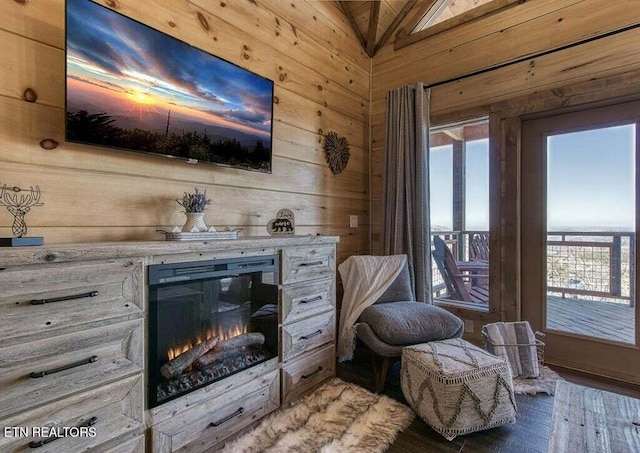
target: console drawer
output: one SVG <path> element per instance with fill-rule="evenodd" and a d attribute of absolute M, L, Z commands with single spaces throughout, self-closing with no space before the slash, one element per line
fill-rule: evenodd
<path fill-rule="evenodd" d="M 155 453 L 164 453 L 182 451 L 211 451 L 222 444 L 225 439 L 238 432 L 277 408 L 279 404 L 280 395 L 279 388 L 279 370 L 274 370 L 261 378 L 250 381 L 227 393 L 222 397 L 212 399 L 177 414 L 173 417 L 152 427 L 151 449 Z"/>
<path fill-rule="evenodd" d="M 335 333 L 335 313 L 331 311 L 291 324 L 286 325 L 282 327 L 282 339 L 283 363 L 303 353 L 311 350 L 327 343 L 334 343 Z"/>
<path fill-rule="evenodd" d="M 117 445 L 114 447 L 104 451 L 103 453 L 145 453 L 145 436 L 140 436 L 135 438 Z"/>
<path fill-rule="evenodd" d="M 143 419 L 142 400 L 143 382 L 141 376 L 135 376 L 112 383 L 87 392 L 81 393 L 35 409 L 29 410 L 3 420 L 3 427 L 26 427 L 32 435 L 33 428 L 48 427 L 66 428 L 87 426 L 92 419 L 96 434 L 82 437 L 60 437 L 37 448 L 30 447 L 30 442 L 39 442 L 48 439 L 42 436 L 28 437 L 0 437 L 0 451 L 9 453 L 26 452 L 50 453 L 92 451 L 104 451 L 143 433 Z"/>
<path fill-rule="evenodd" d="M 0 271 L 0 316 L 3 320 L 3 333 L 0 344 L 8 344 L 25 341 L 24 337 L 39 338 L 71 331 L 77 326 L 89 323 L 96 325 L 105 324 L 105 320 L 116 318 L 129 319 L 142 316 L 142 303 L 141 299 L 143 273 L 142 264 L 138 262 L 123 261 L 121 262 L 57 264 L 45 267 L 39 266 L 28 268 L 10 268 Z"/>
<path fill-rule="evenodd" d="M 0 386 L 3 395 L 0 410 L 0 418 L 20 412 L 30 407 L 43 404 L 56 399 L 142 372 L 143 338 L 143 320 L 139 319 L 32 342 L 0 348 Z"/>
<path fill-rule="evenodd" d="M 284 248 L 282 252 L 282 284 L 289 284 L 309 280 L 331 278 L 335 278 L 335 247 L 331 246 L 306 246 L 304 247 L 298 247 Z"/>
<path fill-rule="evenodd" d="M 282 306 L 281 315 L 283 324 L 288 324 L 312 316 L 335 309 L 335 283 L 334 279 L 323 280 L 282 287 Z"/>
<path fill-rule="evenodd" d="M 283 366 L 283 378 L 282 385 L 283 403 L 287 403 L 295 399 L 313 387 L 325 380 L 335 375 L 335 351 L 334 344 L 319 350 Z"/>

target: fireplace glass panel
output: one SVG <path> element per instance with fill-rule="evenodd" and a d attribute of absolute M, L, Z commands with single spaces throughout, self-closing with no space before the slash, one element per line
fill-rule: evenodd
<path fill-rule="evenodd" d="M 277 256 L 269 256 L 149 266 L 149 407 L 153 407 L 277 356 L 278 350 L 278 317 Z"/>

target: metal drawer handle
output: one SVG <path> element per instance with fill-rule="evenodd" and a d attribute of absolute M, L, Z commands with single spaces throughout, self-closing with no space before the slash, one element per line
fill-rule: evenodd
<path fill-rule="evenodd" d="M 57 302 L 77 299 L 91 297 L 95 297 L 99 295 L 99 291 L 95 290 L 97 291 L 93 291 L 85 293 L 67 296 L 45 299 L 36 299 L 29 301 L 33 305 L 40 305 Z"/>
<path fill-rule="evenodd" d="M 65 435 L 60 437 L 56 436 L 52 436 L 47 438 L 36 441 L 32 441 L 28 444 L 29 448 L 38 448 L 43 446 L 58 439 L 66 437 Z M 93 416 L 86 422 L 77 426 L 79 428 L 92 426 L 96 424 L 98 420 L 97 416 Z"/>
<path fill-rule="evenodd" d="M 316 370 L 306 375 L 302 375 L 301 378 L 303 379 L 307 379 L 320 372 L 324 369 L 323 368 L 322 366 L 319 366 Z"/>
<path fill-rule="evenodd" d="M 94 355 L 86 359 L 63 366 L 58 368 L 36 372 L 31 372 L 30 375 L 31 378 L 40 378 L 52 374 L 76 367 L 95 362 L 98 360 L 98 356 Z"/>
<path fill-rule="evenodd" d="M 305 304 L 315 302 L 321 300 L 322 300 L 322 296 L 318 296 L 310 299 L 305 299 L 300 301 L 300 304 Z"/>
<path fill-rule="evenodd" d="M 211 422 L 210 425 L 211 427 L 215 427 L 219 426 L 236 417 L 244 413 L 244 408 L 240 407 L 238 410 L 226 417 L 216 422 Z"/>
<path fill-rule="evenodd" d="M 313 262 L 307 262 L 299 263 L 299 267 L 304 267 L 322 265 L 323 263 L 323 261 L 317 261 Z"/>
<path fill-rule="evenodd" d="M 317 330 L 317 331 L 307 335 L 303 336 L 300 337 L 301 340 L 306 340 L 316 336 L 322 334 L 322 330 Z"/>

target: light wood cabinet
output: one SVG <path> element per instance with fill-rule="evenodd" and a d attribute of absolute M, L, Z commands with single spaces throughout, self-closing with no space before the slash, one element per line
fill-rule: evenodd
<path fill-rule="evenodd" d="M 143 426 L 142 405 L 143 377 L 139 375 L 124 379 L 84 392 L 65 398 L 53 403 L 31 409 L 1 420 L 0 425 L 12 427 L 77 427 L 91 425 L 95 430 L 95 436 L 62 437 L 46 443 L 47 437 L 36 436 L 26 437 L 0 437 L 0 452 L 40 452 L 53 453 L 108 449 L 141 434 Z M 31 442 L 43 442 L 40 447 L 29 446 Z"/>
<path fill-rule="evenodd" d="M 139 260 L 85 260 L 78 262 L 44 264 L 25 261 L 24 265 L 4 266 L 2 250 L 0 254 L 0 317 L 2 324 L 0 336 L 0 422 L 2 426 L 23 427 L 31 434 L 43 427 L 69 428 L 93 424 L 96 436 L 75 437 L 71 435 L 53 440 L 41 436 L 1 438 L 0 451 L 32 451 L 39 442 L 43 443 L 34 451 L 43 452 L 101 450 L 128 451 L 120 448 L 120 442 L 127 442 L 132 451 L 140 451 L 140 442 L 130 444 L 131 439 L 144 434 L 143 377 L 144 357 L 143 262 Z"/>
<path fill-rule="evenodd" d="M 143 345 L 142 330 L 142 320 L 138 319 L 94 329 L 82 330 L 74 333 L 7 347 L 0 349 L 0 388 L 2 388 L 2 405 L 0 405 L 0 418 L 88 389 L 134 375 L 141 375 L 143 366 L 142 349 Z"/>
<path fill-rule="evenodd" d="M 318 384 L 335 375 L 335 345 L 332 343 L 301 359 L 283 365 L 282 372 L 283 376 L 282 389 L 282 397 L 283 403 L 291 402 Z"/>
<path fill-rule="evenodd" d="M 285 285 L 324 278 L 335 278 L 335 246 L 324 246 L 307 247 L 287 247 L 282 249 L 282 284 Z"/>
<path fill-rule="evenodd" d="M 139 436 L 132 439 L 117 445 L 114 447 L 104 451 L 104 453 L 144 453 L 145 449 L 145 443 L 144 436 Z"/>
<path fill-rule="evenodd" d="M 116 321 L 143 317 L 142 299 L 143 295 L 143 264 L 139 261 L 126 260 L 113 262 L 94 262 L 66 263 L 44 266 L 12 266 L 0 271 L 0 317 L 3 321 L 0 337 L 0 346 L 15 343 L 23 343 L 32 339 L 47 338 L 53 335 L 76 331 L 87 327 L 108 324 Z"/>
<path fill-rule="evenodd" d="M 66 437 L 43 443 L 38 452 L 78 451 L 131 452 L 198 452 L 211 451 L 280 406 L 281 402 L 289 403 L 335 374 L 335 249 L 336 237 L 293 236 L 273 238 L 242 238 L 238 240 L 178 243 L 174 242 L 74 244 L 17 249 L 0 249 L 0 405 L 0 427 L 75 427 L 95 422 L 96 435 L 92 437 Z M 280 255 L 279 290 L 279 356 L 151 409 L 145 410 L 146 365 L 144 356 L 147 291 L 145 285 L 148 265 L 160 262 L 180 262 L 275 253 Z M 34 451 L 28 444 L 48 439 L 33 437 L 0 437 L 0 452 Z"/>
<path fill-rule="evenodd" d="M 282 385 L 282 403 L 289 403 L 329 378 L 335 375 L 335 340 L 336 318 L 335 295 L 335 246 L 323 246 L 321 247 L 302 247 L 286 248 L 282 250 L 281 331 Z"/>
<path fill-rule="evenodd" d="M 304 353 L 326 344 L 333 343 L 335 338 L 335 314 L 332 310 L 282 327 L 282 342 L 281 340 L 283 362 L 287 362 L 299 356 Z"/>
<path fill-rule="evenodd" d="M 151 445 L 153 453 L 178 452 L 195 452 L 210 451 L 218 447 L 229 437 L 276 409 L 280 404 L 279 370 L 275 369 L 261 378 L 250 381 L 228 392 L 223 396 L 214 397 L 176 415 L 152 427 L 151 432 Z"/>
<path fill-rule="evenodd" d="M 314 282 L 304 282 L 300 284 L 290 285 L 284 286 L 282 290 L 282 302 L 280 315 L 283 324 L 289 324 L 308 317 L 334 310 L 335 306 L 335 279 L 332 278 Z"/>
<path fill-rule="evenodd" d="M 145 437 L 146 436 L 142 435 L 135 438 L 125 442 L 123 442 L 112 448 L 105 450 L 104 449 L 104 453 L 145 453 Z"/>

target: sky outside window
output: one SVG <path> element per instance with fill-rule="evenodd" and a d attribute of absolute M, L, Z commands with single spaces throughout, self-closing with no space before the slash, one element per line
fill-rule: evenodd
<path fill-rule="evenodd" d="M 547 227 L 549 231 L 572 229 L 633 231 L 635 227 L 635 124 L 619 126 L 548 136 L 547 149 Z M 466 142 L 466 229 L 487 231 L 489 227 L 489 178 L 488 139 Z M 431 147 L 430 154 L 431 225 L 434 230 L 451 230 L 453 221 L 452 200 L 452 145 Z"/>
<path fill-rule="evenodd" d="M 618 230 L 633 231 L 635 227 L 635 124 L 624 125 L 549 136 L 547 140 L 547 230 L 554 231 L 566 229 L 605 230 L 612 228 Z"/>
<path fill-rule="evenodd" d="M 466 230 L 472 230 L 489 231 L 489 138 L 480 140 L 470 141 L 466 143 L 466 183 L 465 204 L 466 212 L 465 216 L 466 220 Z"/>
<path fill-rule="evenodd" d="M 466 210 L 466 230 L 472 230 L 489 231 L 489 178 L 488 139 L 483 139 L 466 142 L 466 186 L 465 190 Z M 429 171 L 431 192 L 430 197 L 431 203 L 430 208 L 432 230 L 452 230 L 453 220 L 452 191 L 452 145 L 432 147 L 430 153 Z"/>
<path fill-rule="evenodd" d="M 432 230 L 451 230 L 453 225 L 452 198 L 452 145 L 442 146 L 430 148 L 429 163 L 430 191 L 430 212 L 431 226 Z"/>

